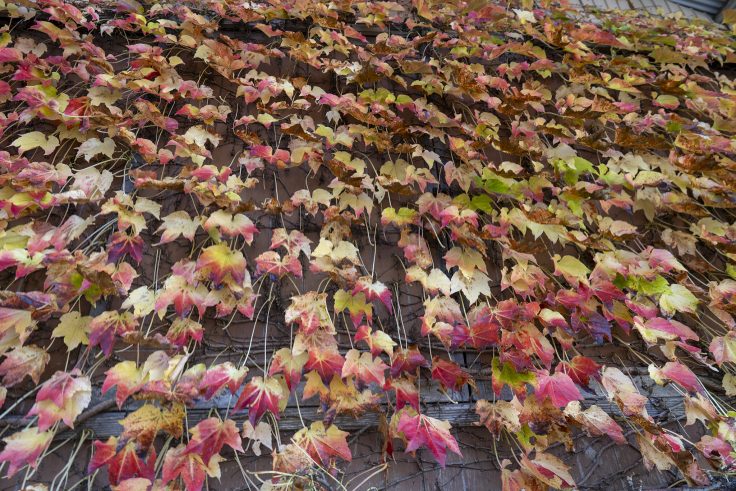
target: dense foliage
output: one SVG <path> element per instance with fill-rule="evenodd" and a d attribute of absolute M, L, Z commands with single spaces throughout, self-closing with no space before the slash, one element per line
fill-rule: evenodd
<path fill-rule="evenodd" d="M 84 411 L 114 394 L 115 404 L 132 408 L 118 436 L 96 441 L 88 470 L 102 469 L 117 489 L 201 488 L 225 456 L 274 446 L 269 487 L 342 488 L 341 465 L 352 458 L 347 434 L 333 422 L 341 415 L 383 414 L 384 456 L 427 449 L 440 464 L 460 450 L 449 422 L 425 414 L 426 374 L 449 398 L 467 386 L 496 396 L 477 401 L 476 412 L 490 439 L 516 442 L 516 462 L 503 462 L 503 484 L 507 490 L 575 487 L 571 470 L 547 448 L 582 431 L 638 446 L 648 468 L 677 469 L 690 484 L 704 485 L 716 474 L 735 470 L 736 416 L 727 398 L 736 394 L 736 228 L 733 209 L 736 205 L 736 89 L 729 64 L 736 62 L 734 35 L 726 28 L 705 22 L 628 13 L 577 12 L 558 3 L 410 2 L 284 0 L 85 4 L 58 0 L 4 0 L 0 52 L 0 330 L 2 417 L 10 417 L 31 400 L 20 426 L 7 425 L 0 459 L 9 477 L 27 466 L 36 470 L 55 438 L 91 416 Z M 696 442 L 651 418 L 630 367 L 648 367 L 643 377 L 675 387 L 685 401 L 686 427 L 702 425 Z M 287 404 L 319 399 L 321 416 L 286 438 L 277 423 Z M 228 410 L 186 425 L 187 408 L 230 394 Z M 629 358 L 595 359 L 595 348 L 610 345 L 629 351 Z M 607 410 L 585 402 L 585 394 L 602 390 L 613 403 Z M 452 354 L 475 351 L 482 369 L 463 367 Z M 224 333 L 232 340 L 217 347 L 207 341 Z M 402 300 L 412 293 L 418 301 L 411 311 Z"/>

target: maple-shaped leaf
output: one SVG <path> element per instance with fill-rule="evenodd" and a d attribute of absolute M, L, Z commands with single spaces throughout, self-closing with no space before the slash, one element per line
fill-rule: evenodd
<path fill-rule="evenodd" d="M 490 284 L 490 279 L 486 274 L 480 271 L 474 271 L 470 277 L 466 276 L 459 271 L 452 275 L 450 283 L 450 293 L 462 292 L 470 304 L 475 303 L 480 296 L 491 297 Z"/>
<path fill-rule="evenodd" d="M 129 479 L 139 477 L 154 480 L 156 456 L 155 448 L 151 448 L 147 455 L 145 453 L 141 454 L 137 451 L 136 443 L 132 441 L 122 444 L 122 447 L 118 448 L 118 437 L 110 437 L 106 442 L 94 441 L 94 453 L 88 465 L 88 474 L 107 464 L 109 482 L 114 485 Z"/>
<path fill-rule="evenodd" d="M 186 446 L 186 452 L 200 455 L 203 461 L 209 462 L 212 457 L 220 453 L 224 445 L 227 445 L 234 450 L 243 453 L 242 442 L 236 423 L 230 419 L 222 420 L 216 417 L 211 417 L 200 422 L 190 430 L 191 436 L 189 441 Z"/>
<path fill-rule="evenodd" d="M 89 340 L 88 336 L 90 329 L 90 325 L 92 318 L 89 316 L 83 316 L 77 311 L 72 311 L 61 316 L 59 323 L 54 329 L 52 333 L 52 337 L 63 337 L 63 340 L 69 352 L 81 344 L 85 345 L 89 344 Z"/>
<path fill-rule="evenodd" d="M 203 275 L 218 285 L 224 282 L 228 284 L 241 285 L 245 279 L 246 263 L 245 256 L 239 251 L 233 251 L 225 243 L 221 243 L 206 248 L 201 252 L 197 260 L 196 266 L 199 273 Z"/>
<path fill-rule="evenodd" d="M 304 253 L 307 257 L 311 257 L 311 249 L 310 245 L 312 241 L 306 237 L 303 233 L 298 230 L 290 230 L 287 235 L 287 230 L 283 228 L 280 228 L 273 230 L 271 241 L 270 249 L 274 250 L 280 247 L 284 247 L 290 256 L 298 257 L 300 253 Z"/>
<path fill-rule="evenodd" d="M 475 385 L 469 374 L 460 367 L 456 362 L 435 356 L 432 361 L 431 375 L 433 379 L 439 381 L 442 386 L 445 390 L 449 389 L 459 393 L 464 385 L 470 383 L 472 387 Z"/>
<path fill-rule="evenodd" d="M 410 346 L 407 348 L 403 348 L 396 351 L 392 359 L 391 368 L 391 377 L 395 378 L 403 373 L 415 375 L 419 367 L 429 368 L 429 362 L 419 350 L 417 346 Z"/>
<path fill-rule="evenodd" d="M 82 142 L 82 143 L 77 150 L 77 157 L 84 156 L 85 160 L 88 162 L 94 157 L 101 154 L 106 156 L 109 160 L 111 158 L 115 150 L 115 144 L 114 140 L 108 137 L 102 141 L 97 138 L 90 138 Z"/>
<path fill-rule="evenodd" d="M 254 236 L 258 231 L 254 223 L 245 215 L 241 213 L 232 215 L 222 210 L 217 210 L 210 215 L 203 225 L 203 228 L 212 235 L 219 239 L 216 229 L 221 234 L 227 237 L 234 237 L 238 235 L 242 236 L 246 243 L 250 245 L 252 243 Z"/>
<path fill-rule="evenodd" d="M 91 399 L 91 384 L 89 378 L 80 374 L 79 370 L 75 369 L 71 373 L 58 371 L 42 385 L 36 396 L 36 401 L 27 416 L 38 415 L 38 426 L 40 431 L 44 431 L 62 419 L 66 425 L 72 428 L 75 419 L 88 405 Z"/>
<path fill-rule="evenodd" d="M 370 383 L 374 382 L 382 388 L 385 383 L 385 372 L 389 367 L 379 358 L 374 358 L 371 353 L 365 352 L 362 353 L 356 349 L 352 349 L 347 352 L 341 375 L 343 379 L 353 374 L 359 380 L 365 383 Z"/>
<path fill-rule="evenodd" d="M 19 149 L 19 154 L 22 154 L 27 151 L 37 148 L 43 149 L 45 155 L 49 155 L 59 146 L 59 139 L 54 136 L 48 136 L 39 131 L 32 131 L 21 136 L 15 139 L 11 144 Z"/>
<path fill-rule="evenodd" d="M 165 336 L 168 341 L 174 346 L 180 348 L 186 346 L 191 339 L 199 343 L 202 341 L 204 334 L 204 327 L 198 322 L 189 318 L 183 318 L 177 317 L 171 324 Z"/>
<path fill-rule="evenodd" d="M 181 260 L 172 266 L 172 275 L 168 277 L 164 283 L 163 289 L 158 293 L 154 308 L 158 313 L 159 317 L 163 318 L 167 307 L 173 304 L 175 312 L 182 318 L 188 315 L 192 307 L 196 305 L 200 318 L 204 315 L 206 308 L 211 305 L 208 298 L 209 290 L 195 279 L 196 263 L 186 260 Z"/>
<path fill-rule="evenodd" d="M 579 401 L 573 401 L 567 405 L 564 410 L 564 414 L 582 426 L 590 436 L 598 436 L 607 435 L 618 444 L 622 444 L 626 443 L 626 439 L 620 426 L 602 409 L 596 405 L 593 405 L 583 411 Z"/>
<path fill-rule="evenodd" d="M 318 372 L 323 381 L 328 382 L 336 375 L 340 376 L 345 361 L 344 357 L 338 352 L 336 348 L 328 348 L 324 349 L 317 348 L 308 350 L 308 359 L 305 365 L 305 370 L 314 370 Z"/>
<path fill-rule="evenodd" d="M 3 439 L 6 444 L 2 452 L 0 452 L 0 462 L 9 462 L 6 478 L 12 477 L 19 469 L 26 465 L 30 465 L 33 469 L 38 466 L 38 459 L 48 448 L 55 434 L 51 431 L 40 432 L 38 428 L 34 427 L 30 427 L 15 433 L 10 436 Z"/>
<path fill-rule="evenodd" d="M 393 308 L 391 290 L 384 284 L 380 282 L 372 282 L 371 277 L 365 276 L 359 278 L 354 287 L 352 293 L 354 295 L 361 292 L 365 294 L 366 299 L 371 302 L 379 299 L 385 306 L 389 313 L 393 313 Z"/>
<path fill-rule="evenodd" d="M 696 313 L 699 301 L 688 288 L 679 284 L 672 284 L 667 291 L 660 296 L 659 303 L 662 310 L 666 315 L 673 315 L 678 312 Z"/>
<path fill-rule="evenodd" d="M 293 438 L 294 444 L 304 449 L 315 462 L 324 467 L 328 468 L 332 467 L 331 462 L 336 456 L 347 461 L 352 461 L 352 455 L 347 440 L 348 433 L 340 430 L 334 424 L 327 427 L 320 421 L 316 421 L 311 424 L 309 428 L 303 428 L 296 433 Z"/>
<path fill-rule="evenodd" d="M 327 293 L 308 292 L 306 294 L 292 297 L 290 306 L 285 310 L 285 321 L 288 323 L 296 322 L 304 334 L 311 334 L 322 327 L 334 333 L 334 327 L 328 312 L 326 303 Z"/>
<path fill-rule="evenodd" d="M 327 258 L 334 264 L 338 264 L 346 260 L 354 264 L 359 264 L 360 262 L 358 258 L 358 250 L 356 246 L 350 242 L 342 240 L 335 244 L 328 239 L 322 238 L 319 244 L 312 252 L 312 256 L 318 258 Z"/>
<path fill-rule="evenodd" d="M 569 402 L 581 400 L 582 396 L 572 380 L 565 372 L 558 372 L 552 375 L 546 370 L 536 370 L 535 394 L 540 401 L 548 397 L 555 406 L 562 408 L 566 406 Z"/>
<path fill-rule="evenodd" d="M 117 364 L 106 372 L 106 377 L 101 389 L 103 394 L 112 388 L 116 388 L 116 401 L 119 408 L 130 395 L 138 391 L 144 384 L 146 377 L 142 370 L 138 368 L 137 364 L 133 361 L 128 360 Z"/>
<path fill-rule="evenodd" d="M 275 377 L 271 377 L 263 378 L 259 376 L 252 378 L 245 386 L 235 405 L 235 410 L 241 410 L 247 407 L 249 420 L 253 426 L 266 411 L 270 411 L 275 418 L 279 420 L 280 414 L 280 408 L 285 405 L 288 398 L 288 390 L 284 388 L 285 383 Z"/>
<path fill-rule="evenodd" d="M 467 279 L 473 278 L 477 269 L 483 273 L 488 273 L 486 264 L 480 252 L 474 249 L 454 247 L 445 254 L 444 258 L 448 268 L 457 267 L 460 273 Z"/>
<path fill-rule="evenodd" d="M 468 321 L 469 325 L 468 336 L 468 343 L 477 349 L 483 349 L 497 345 L 500 335 L 500 325 L 496 319 L 490 307 L 486 305 L 482 305 L 474 308 L 468 313 Z"/>
<path fill-rule="evenodd" d="M 368 346 L 373 356 L 378 356 L 381 352 L 385 352 L 389 357 L 393 357 L 394 347 L 398 344 L 387 334 L 380 330 L 373 331 L 368 325 L 362 325 L 357 328 L 354 338 L 355 342 L 365 342 Z"/>
<path fill-rule="evenodd" d="M 308 354 L 305 352 L 295 355 L 291 349 L 287 348 L 282 348 L 273 354 L 268 374 L 270 376 L 280 373 L 284 374 L 286 385 L 290 392 L 294 390 L 301 379 L 302 375 L 303 369 L 308 359 Z"/>
<path fill-rule="evenodd" d="M 4 356 L 6 356 L 0 366 L 0 374 L 3 378 L 3 385 L 6 387 L 11 387 L 23 380 L 26 376 L 30 376 L 34 383 L 38 384 L 42 373 L 47 364 L 50 359 L 50 355 L 43 349 L 34 345 L 16 347 Z"/>
<path fill-rule="evenodd" d="M 145 404 L 118 422 L 123 428 L 121 438 L 125 441 L 130 440 L 134 440 L 139 444 L 141 448 L 149 448 L 152 444 L 157 434 L 162 431 L 175 438 L 180 438 L 182 434 L 182 421 L 185 416 L 183 406 L 177 404 L 171 410 L 165 409 L 161 409 L 151 404 Z"/>
<path fill-rule="evenodd" d="M 258 256 L 256 259 L 257 268 L 255 273 L 260 274 L 267 273 L 282 277 L 290 273 L 299 278 L 303 276 L 301 263 L 297 257 L 289 255 L 282 257 L 275 251 L 266 251 Z"/>
<path fill-rule="evenodd" d="M 203 487 L 207 477 L 220 478 L 220 469 L 219 462 L 224 459 L 218 454 L 213 455 L 205 465 L 202 456 L 195 452 L 188 451 L 184 444 L 180 444 L 179 446 L 169 449 L 164 458 L 162 473 L 162 484 L 166 484 L 180 476 L 184 483 L 186 491 L 200 491 Z"/>
<path fill-rule="evenodd" d="M 372 304 L 366 302 L 366 296 L 364 293 L 360 292 L 354 295 L 344 290 L 340 289 L 334 294 L 335 312 L 339 312 L 347 309 L 349 311 L 351 320 L 356 327 L 360 325 L 364 316 L 366 317 L 369 323 L 372 321 Z"/>
<path fill-rule="evenodd" d="M 160 241 L 155 245 L 162 245 L 173 241 L 182 236 L 191 242 L 193 241 L 196 233 L 202 222 L 199 217 L 192 218 L 186 211 L 179 210 L 168 215 L 162 219 L 162 223 L 156 232 L 161 234 Z"/>
<path fill-rule="evenodd" d="M 138 326 L 138 321 L 131 312 L 106 311 L 98 315 L 91 320 L 89 327 L 90 328 L 89 341 L 91 346 L 100 346 L 103 352 L 107 356 L 111 355 L 116 336 L 122 336 L 136 330 Z"/>
<path fill-rule="evenodd" d="M 568 375 L 574 383 L 585 387 L 589 387 L 590 378 L 601 379 L 599 374 L 601 366 L 589 358 L 581 355 L 576 355 L 569 361 L 563 361 L 558 364 L 556 368 L 556 372 L 562 372 Z"/>
<path fill-rule="evenodd" d="M 130 235 L 122 230 L 111 234 L 107 244 L 108 259 L 112 262 L 117 261 L 127 255 L 134 259 L 138 264 L 142 259 L 144 242 L 142 237 L 138 235 Z"/>
<path fill-rule="evenodd" d="M 398 419 L 397 430 L 405 436 L 407 443 L 406 452 L 413 452 L 422 447 L 428 448 L 441 467 L 445 466 L 447 449 L 462 457 L 457 441 L 450 433 L 451 426 L 449 422 L 440 420 L 421 414 L 409 409 L 403 409 Z"/>
<path fill-rule="evenodd" d="M 237 368 L 229 361 L 208 368 L 201 382 L 201 387 L 204 392 L 204 396 L 205 400 L 209 400 L 223 388 L 227 386 L 231 393 L 235 393 L 241 385 L 248 371 L 248 367 Z"/>

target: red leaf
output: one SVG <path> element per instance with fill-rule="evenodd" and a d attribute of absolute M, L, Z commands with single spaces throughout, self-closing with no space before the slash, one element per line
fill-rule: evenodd
<path fill-rule="evenodd" d="M 352 461 L 352 455 L 346 439 L 349 434 L 347 432 L 339 430 L 334 424 L 326 428 L 322 422 L 318 421 L 312 423 L 309 429 L 303 428 L 296 433 L 293 438 L 294 443 L 302 448 L 319 464 L 325 467 L 330 467 L 330 462 L 335 456 L 347 461 Z"/>
<path fill-rule="evenodd" d="M 451 425 L 446 421 L 440 420 L 420 414 L 417 414 L 410 410 L 403 410 L 399 419 L 397 427 L 398 431 L 402 433 L 408 441 L 406 452 L 413 452 L 422 447 L 426 447 L 433 455 L 439 464 L 443 467 L 445 466 L 446 454 L 448 449 L 462 457 L 456 440 L 450 433 Z"/>
<path fill-rule="evenodd" d="M 238 369 L 230 362 L 226 362 L 208 368 L 199 385 L 204 392 L 204 399 L 209 400 L 223 388 L 227 386 L 231 393 L 235 393 L 242 383 L 248 371 L 247 367 Z"/>
<path fill-rule="evenodd" d="M 248 414 L 251 424 L 255 426 L 256 423 L 266 411 L 270 411 L 276 419 L 279 419 L 279 410 L 282 400 L 285 404 L 288 395 L 277 378 L 271 377 L 264 379 L 259 376 L 252 378 L 243 390 L 235 405 L 235 410 L 241 410 L 248 406 Z"/>
<path fill-rule="evenodd" d="M 201 457 L 203 462 L 209 462 L 212 456 L 219 454 L 224 445 L 227 445 L 236 451 L 243 452 L 242 441 L 237 427 L 235 422 L 229 419 L 223 421 L 216 417 L 212 417 L 199 422 L 197 425 L 190 430 L 191 437 L 186 447 L 186 452 L 197 454 Z"/>
<path fill-rule="evenodd" d="M 568 362 L 564 361 L 560 362 L 556 368 L 556 372 L 561 372 L 566 374 L 577 384 L 585 387 L 589 387 L 590 378 L 600 379 L 599 371 L 601 366 L 589 358 L 581 355 L 577 355 Z"/>
<path fill-rule="evenodd" d="M 9 478 L 15 474 L 17 470 L 26 465 L 36 468 L 38 464 L 38 458 L 45 452 L 52 440 L 53 434 L 51 431 L 41 432 L 35 427 L 30 427 L 3 439 L 6 444 L 2 452 L 0 452 L 0 462 L 9 462 L 6 478 Z"/>
<path fill-rule="evenodd" d="M 474 384 L 468 373 L 463 370 L 458 364 L 452 361 L 439 358 L 438 356 L 433 357 L 431 373 L 432 378 L 440 382 L 444 389 L 450 389 L 457 392 L 461 390 L 464 385 L 468 383 Z"/>
<path fill-rule="evenodd" d="M 95 452 L 88 466 L 88 474 L 104 465 L 108 465 L 108 477 L 111 484 L 115 485 L 127 479 L 139 477 L 153 481 L 155 474 L 156 451 L 152 446 L 147 456 L 138 452 L 135 441 L 131 441 L 124 444 L 122 448 L 118 449 L 118 438 L 110 437 L 106 442 L 94 441 Z"/>
<path fill-rule="evenodd" d="M 569 402 L 574 401 L 581 400 L 582 396 L 572 380 L 567 374 L 560 372 L 550 376 L 548 371 L 539 369 L 536 373 L 537 377 L 536 384 L 536 393 L 539 400 L 541 401 L 548 396 L 554 405 L 561 408 L 566 406 Z"/>

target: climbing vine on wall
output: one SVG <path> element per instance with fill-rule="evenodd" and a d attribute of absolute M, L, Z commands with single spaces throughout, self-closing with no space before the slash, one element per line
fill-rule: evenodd
<path fill-rule="evenodd" d="M 515 462 L 502 462 L 506 490 L 575 487 L 571 469 L 548 448 L 581 432 L 637 446 L 648 468 L 677 471 L 694 486 L 735 470 L 736 418 L 728 398 L 736 394 L 736 224 L 736 134 L 735 39 L 728 27 L 674 17 L 656 18 L 636 13 L 575 11 L 562 2 L 400 2 L 285 0 L 256 1 L 212 0 L 155 3 L 0 0 L 0 357 L 0 425 L 27 405 L 18 424 L 4 426 L 1 458 L 6 476 L 36 472 L 55 439 L 90 419 L 99 403 L 131 408 L 116 436 L 95 441 L 88 467 L 120 490 L 200 489 L 226 456 L 273 447 L 273 473 L 261 475 L 264 485 L 282 489 L 348 487 L 340 472 L 352 451 L 335 418 L 380 413 L 384 468 L 398 452 L 428 451 L 440 465 L 461 452 L 449 421 L 428 415 L 423 404 L 432 386 L 451 398 L 466 387 L 487 392 L 474 408 L 490 439 L 515 442 Z M 653 418 L 629 368 L 635 364 L 648 368 L 645 376 L 682 394 L 687 421 L 704 429 L 694 442 Z M 278 429 L 285 408 L 319 400 L 319 416 L 288 437 Z M 229 395 L 226 409 L 189 423 L 188 409 Z M 616 346 L 630 355 L 600 362 L 588 347 Z M 599 389 L 613 402 L 606 410 L 584 399 Z M 482 368 L 470 369 L 452 355 L 473 352 Z M 412 313 L 401 300 L 410 288 L 417 300 Z M 384 281 L 378 265 L 388 262 L 394 281 Z M 211 357 L 215 335 L 231 336 Z"/>

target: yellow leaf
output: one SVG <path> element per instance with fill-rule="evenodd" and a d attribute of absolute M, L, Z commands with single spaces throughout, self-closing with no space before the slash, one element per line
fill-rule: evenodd
<path fill-rule="evenodd" d="M 78 311 L 72 311 L 61 316 L 59 323 L 52 333 L 52 337 L 63 337 L 64 342 L 70 352 L 81 344 L 85 345 L 89 344 L 88 336 L 90 323 L 92 318 L 88 316 L 82 316 Z"/>
<path fill-rule="evenodd" d="M 49 155 L 56 149 L 59 144 L 58 138 L 52 135 L 47 137 L 45 134 L 39 131 L 34 131 L 19 137 L 12 142 L 12 145 L 18 147 L 21 154 L 29 150 L 37 148 L 42 148 L 45 155 Z"/>

